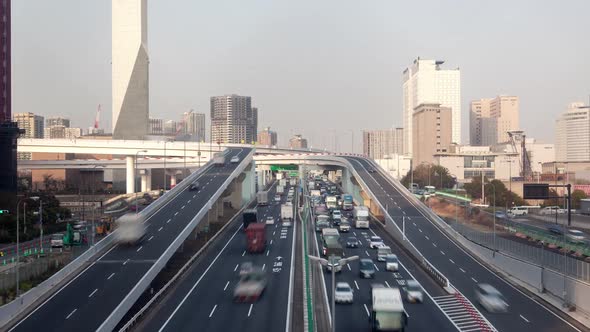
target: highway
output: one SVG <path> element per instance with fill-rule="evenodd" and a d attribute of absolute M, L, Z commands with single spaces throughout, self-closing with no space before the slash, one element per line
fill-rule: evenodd
<path fill-rule="evenodd" d="M 273 201 L 276 185 L 269 192 L 270 205 L 266 206 L 257 206 L 258 218 L 261 222 L 271 215 L 275 220 L 274 224 L 266 226 L 267 249 L 262 254 L 250 254 L 246 252 L 246 241 L 242 226 L 242 218 L 238 217 L 212 245 L 206 256 L 191 268 L 149 318 L 139 329 L 149 331 L 287 331 L 288 317 L 290 310 L 289 302 L 292 288 L 291 281 L 293 248 L 297 223 L 285 228 L 280 222 L 280 205 Z M 251 261 L 255 266 L 262 267 L 267 273 L 268 282 L 265 291 L 256 303 L 233 303 L 233 291 L 239 279 L 240 263 Z M 287 186 L 283 195 L 281 203 L 286 201 Z"/>
<path fill-rule="evenodd" d="M 58 331 L 95 331 L 115 309 L 187 225 L 190 221 L 206 204 L 238 165 L 229 163 L 229 158 L 238 155 L 241 159 L 249 154 L 252 149 L 244 148 L 235 148 L 228 151 L 224 167 L 209 167 L 198 179 L 201 186 L 198 192 L 185 190 L 178 193 L 176 197 L 157 210 L 146 222 L 147 232 L 145 240 L 139 246 L 128 246 L 114 245 L 99 258 L 56 292 L 27 316 L 13 327 L 10 331 L 33 331 L 37 330 Z"/>
<path fill-rule="evenodd" d="M 535 299 L 516 288 L 481 264 L 451 240 L 429 220 L 379 172 L 371 173 L 367 170 L 378 168 L 364 158 L 346 157 L 352 164 L 363 180 L 383 206 L 388 206 L 388 212 L 394 219 L 400 229 L 402 229 L 402 216 L 406 218 L 406 236 L 423 255 L 441 272 L 449 279 L 453 286 L 469 299 L 472 303 L 476 304 L 474 288 L 477 283 L 487 283 L 492 285 L 504 295 L 509 305 L 508 312 L 501 314 L 494 314 L 486 312 L 480 306 L 476 306 L 496 329 L 502 331 L 578 331 L 580 330 L 548 308 L 542 305 Z"/>

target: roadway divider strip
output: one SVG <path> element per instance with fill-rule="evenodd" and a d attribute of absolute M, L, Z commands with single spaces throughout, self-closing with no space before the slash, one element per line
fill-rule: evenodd
<path fill-rule="evenodd" d="M 303 257 L 302 261 L 303 265 L 303 270 L 305 283 L 303 295 L 305 303 L 307 308 L 304 311 L 304 320 L 305 332 L 314 331 L 315 327 L 313 309 L 313 301 L 311 291 L 311 285 L 309 263 L 309 259 L 307 255 L 307 248 L 308 244 L 307 239 L 307 224 L 309 213 L 309 209 L 308 204 L 304 203 L 304 217 L 302 217 L 298 211 L 302 225 L 301 230 L 303 237 L 302 253 Z"/>

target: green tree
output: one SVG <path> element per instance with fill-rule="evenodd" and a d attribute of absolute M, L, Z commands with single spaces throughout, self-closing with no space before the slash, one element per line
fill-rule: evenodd
<path fill-rule="evenodd" d="M 584 199 L 586 199 L 588 196 L 584 191 L 580 190 L 574 190 L 572 193 L 572 208 L 575 209 L 579 209 L 581 204 L 581 200 Z"/>
<path fill-rule="evenodd" d="M 414 168 L 413 182 L 417 184 L 422 188 L 428 185 L 434 186 L 439 189 L 444 188 L 452 188 L 456 182 L 455 178 L 451 176 L 448 169 L 440 165 L 428 164 L 421 164 Z M 402 178 L 401 183 L 406 187 L 408 187 L 412 177 L 411 170 Z"/>

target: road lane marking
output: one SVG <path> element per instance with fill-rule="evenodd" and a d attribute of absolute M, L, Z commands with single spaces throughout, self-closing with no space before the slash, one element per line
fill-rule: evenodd
<path fill-rule="evenodd" d="M 78 309 L 74 309 L 68 316 L 67 314 L 66 320 L 70 318 L 77 310 Z"/>
<path fill-rule="evenodd" d="M 154 237 L 155 236 L 151 236 L 148 240 L 149 241 L 151 241 Z"/>
<path fill-rule="evenodd" d="M 106 279 L 109 280 L 115 275 L 115 274 L 116 273 L 111 273 L 111 275 Z"/>
<path fill-rule="evenodd" d="M 428 240 L 430 240 L 428 236 L 425 235 L 425 238 Z"/>
<path fill-rule="evenodd" d="M 470 278 L 476 283 L 478 283 L 478 281 L 472 277 Z"/>
<path fill-rule="evenodd" d="M 270 245 L 272 245 L 273 241 L 271 238 Z"/>
<path fill-rule="evenodd" d="M 242 257 L 245 256 L 246 251 L 243 251 L 242 256 Z"/>
<path fill-rule="evenodd" d="M 253 304 L 251 304 L 248 312 L 248 317 L 250 317 L 253 306 Z"/>
<path fill-rule="evenodd" d="M 126 265 L 130 260 L 131 259 L 127 259 L 124 263 L 123 261 L 123 265 Z"/>
<path fill-rule="evenodd" d="M 375 268 L 378 272 L 379 270 L 379 269 L 375 263 L 374 265 Z"/>
<path fill-rule="evenodd" d="M 210 318 L 212 317 L 217 307 L 217 304 L 216 304 L 211 311 L 209 317 Z"/>
<path fill-rule="evenodd" d="M 226 290 L 230 282 L 228 280 L 224 288 L 224 292 Z"/>
<path fill-rule="evenodd" d="M 267 250 L 266 256 L 270 256 L 269 255 L 270 250 Z"/>
<path fill-rule="evenodd" d="M 168 224 L 171 220 L 172 219 L 169 219 L 165 222 Z"/>
<path fill-rule="evenodd" d="M 389 288 L 391 288 L 391 286 L 387 283 L 389 282 L 385 281 L 386 286 Z"/>
<path fill-rule="evenodd" d="M 185 205 L 184 205 L 180 208 L 183 209 L 185 208 Z"/>
<path fill-rule="evenodd" d="M 177 216 L 179 212 L 175 212 L 174 215 L 175 216 Z"/>
<path fill-rule="evenodd" d="M 351 267 L 347 262 L 347 266 L 349 270 L 350 271 L 351 271 Z"/>
<path fill-rule="evenodd" d="M 437 247 L 436 243 L 432 243 L 434 247 Z"/>
<path fill-rule="evenodd" d="M 96 289 L 91 293 L 90 294 L 88 297 L 89 298 L 93 296 L 98 290 L 99 289 Z"/>
<path fill-rule="evenodd" d="M 143 247 L 144 246 L 140 246 L 137 250 L 137 252 L 141 251 Z"/>
<path fill-rule="evenodd" d="M 192 198 L 196 198 L 196 194 L 192 196 L 194 197 Z"/>
<path fill-rule="evenodd" d="M 163 228 L 163 226 L 159 228 L 158 231 L 159 233 Z"/>
<path fill-rule="evenodd" d="M 189 203 L 191 202 L 191 199 L 190 199 L 186 202 Z"/>
<path fill-rule="evenodd" d="M 262 269 L 264 272 L 265 268 L 265 264 L 263 264 Z"/>
<path fill-rule="evenodd" d="M 276 231 L 273 231 L 273 237 L 275 235 Z"/>
<path fill-rule="evenodd" d="M 451 259 L 448 260 L 453 264 L 455 264 L 455 262 Z"/>
<path fill-rule="evenodd" d="M 415 226 L 417 226 L 416 223 L 413 222 L 412 224 Z"/>
<path fill-rule="evenodd" d="M 366 255 L 369 256 L 370 256 L 368 252 L 365 250 Z"/>
<path fill-rule="evenodd" d="M 459 269 L 464 273 L 466 273 L 466 271 L 464 269 L 460 268 Z"/>
<path fill-rule="evenodd" d="M 366 311 L 368 317 L 370 317 L 370 314 L 366 304 L 364 304 L 364 307 Z"/>
<path fill-rule="evenodd" d="M 531 322 L 522 315 L 520 315 L 521 318 L 528 323 L 529 323 Z"/>
<path fill-rule="evenodd" d="M 440 253 L 441 251 L 441 254 L 446 255 L 441 249 Z"/>
<path fill-rule="evenodd" d="M 234 267 L 234 272 L 237 271 L 237 270 L 239 266 L 239 264 L 236 264 L 235 269 Z"/>
<path fill-rule="evenodd" d="M 422 228 L 419 228 L 420 233 L 424 232 L 420 229 Z"/>
<path fill-rule="evenodd" d="M 361 290 L 360 289 L 356 280 L 354 280 L 354 283 L 357 289 L 357 290 Z"/>

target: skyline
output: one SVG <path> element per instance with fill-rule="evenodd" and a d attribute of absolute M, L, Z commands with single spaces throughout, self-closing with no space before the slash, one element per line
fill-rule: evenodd
<path fill-rule="evenodd" d="M 590 9 L 590 4 L 580 1 L 568 3 L 568 7 L 553 5 L 534 7 L 532 1 L 509 5 L 510 11 L 502 11 L 502 4 L 464 4 L 460 8 L 431 4 L 432 12 L 421 12 L 420 20 L 431 24 L 414 25 L 410 14 L 419 5 L 379 2 L 367 7 L 338 3 L 340 16 L 327 16 L 335 2 L 313 5 L 309 2 L 294 4 L 237 4 L 229 1 L 203 5 L 183 1 L 173 7 L 155 1 L 148 4 L 150 71 L 150 117 L 174 118 L 190 109 L 208 114 L 210 96 L 234 93 L 253 96 L 260 111 L 259 130 L 269 125 L 279 133 L 279 143 L 284 146 L 292 135 L 300 133 L 315 147 L 333 149 L 333 130 L 320 131 L 322 127 L 338 128 L 340 151 L 350 147 L 350 129 L 355 128 L 355 151 L 360 151 L 363 130 L 400 127 L 402 122 L 401 80 L 403 70 L 417 57 L 445 60 L 448 68 L 460 67 L 462 72 L 462 123 L 468 123 L 468 106 L 471 100 L 504 94 L 520 96 L 521 104 L 521 126 L 529 136 L 554 143 L 555 121 L 571 101 L 587 102 L 590 91 L 590 66 L 586 60 L 590 47 L 583 40 L 583 13 Z M 32 0 L 13 3 L 13 96 L 15 113 L 32 112 L 45 116 L 61 115 L 71 118 L 74 126 L 85 128 L 92 125 L 97 103 L 104 105 L 101 127 L 110 128 L 111 97 L 111 2 L 82 4 L 69 0 L 57 5 Z M 495 53 L 487 46 L 500 42 L 513 53 Z M 468 141 L 468 126 L 463 126 L 462 141 Z M 216 22 L 222 18 L 228 19 L 221 29 Z M 545 25 L 548 20 L 556 21 L 555 25 Z M 569 14 L 554 18 L 556 12 Z M 75 11 L 76 15 L 63 15 L 69 11 Z M 530 82 L 546 82 L 535 86 Z M 528 7 L 538 10 L 531 14 Z M 488 15 L 472 15 L 483 12 Z"/>

